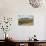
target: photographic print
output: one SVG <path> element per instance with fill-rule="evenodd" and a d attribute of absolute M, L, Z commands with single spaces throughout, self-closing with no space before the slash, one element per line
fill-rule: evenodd
<path fill-rule="evenodd" d="M 33 25 L 33 16 L 30 16 L 26 17 L 22 17 L 18 18 L 18 25 L 22 25 L 27 26 L 25 25 L 29 26 Z"/>

